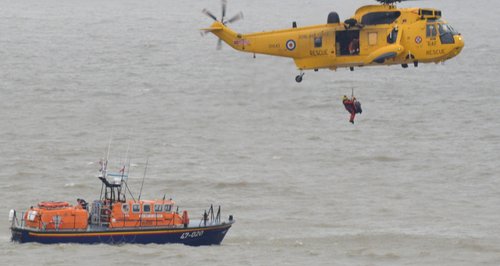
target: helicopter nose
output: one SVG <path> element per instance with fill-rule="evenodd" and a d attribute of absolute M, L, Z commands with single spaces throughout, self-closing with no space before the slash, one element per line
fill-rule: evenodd
<path fill-rule="evenodd" d="M 455 48 L 455 55 L 458 55 L 461 51 L 463 49 L 464 45 L 463 37 L 459 34 L 458 34 L 454 36 L 455 40 L 456 47 Z"/>

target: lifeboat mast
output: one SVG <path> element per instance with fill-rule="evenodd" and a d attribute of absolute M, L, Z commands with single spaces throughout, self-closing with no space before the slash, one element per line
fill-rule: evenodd
<path fill-rule="evenodd" d="M 128 170 L 125 175 L 125 165 L 121 168 L 119 173 L 108 173 L 107 168 L 108 161 L 103 162 L 100 162 L 101 166 L 100 172 L 98 176 L 102 183 L 101 194 L 100 199 L 105 202 L 105 205 L 109 204 L 111 210 L 113 203 L 118 202 L 125 202 L 126 198 L 125 193 L 122 192 L 123 186 L 124 184 L 127 190 L 128 188 L 126 181 L 126 179 L 128 176 Z M 129 189 L 130 197 L 134 198 L 130 191 Z M 111 183 L 108 177 L 112 177 Z"/>

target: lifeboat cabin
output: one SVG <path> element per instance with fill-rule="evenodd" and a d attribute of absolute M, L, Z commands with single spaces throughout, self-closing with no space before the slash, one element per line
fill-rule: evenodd
<path fill-rule="evenodd" d="M 181 215 L 174 210 L 175 202 L 171 200 L 149 200 L 118 202 L 110 204 L 105 201 L 98 200 L 93 202 L 91 210 L 87 210 L 87 203 L 83 200 L 79 199 L 77 205 L 73 206 L 66 202 L 40 202 L 37 207 L 31 207 L 25 214 L 24 219 L 26 227 L 43 230 L 78 229 L 86 230 L 89 226 L 115 228 L 120 228 L 172 226 L 189 225 L 189 218 L 186 210 Z"/>
<path fill-rule="evenodd" d="M 101 176 L 99 178 L 103 183 L 104 195 L 101 195 L 101 200 L 96 200 L 91 204 L 90 210 L 87 202 L 82 199 L 77 199 L 77 203 L 74 207 L 67 202 L 56 202 L 52 201 L 44 202 L 40 202 L 37 207 L 31 207 L 24 215 L 25 226 L 31 228 L 43 230 L 79 229 L 96 228 L 102 227 L 112 229 L 146 227 L 175 227 L 182 226 L 187 227 L 189 223 L 189 219 L 187 211 L 183 211 L 182 215 L 178 213 L 178 208 L 175 207 L 175 203 L 172 199 L 150 200 L 126 200 L 124 191 L 122 191 L 122 183 L 111 183 L 105 178 Z"/>

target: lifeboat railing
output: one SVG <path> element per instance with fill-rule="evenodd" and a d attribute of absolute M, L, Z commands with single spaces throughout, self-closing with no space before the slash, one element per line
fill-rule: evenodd
<path fill-rule="evenodd" d="M 202 218 L 199 225 L 200 227 L 203 223 L 204 226 L 218 224 L 221 222 L 221 208 L 219 204 L 218 208 L 217 213 L 214 212 L 214 208 L 213 205 L 211 205 L 208 211 L 208 212 L 205 210 Z"/>
<path fill-rule="evenodd" d="M 91 218 L 90 220 L 90 224 L 95 225 L 102 227 L 108 227 L 110 223 L 111 215 L 111 210 L 108 205 L 106 205 L 104 201 L 98 200 L 94 200 L 96 201 L 92 202 L 90 214 Z"/>
<path fill-rule="evenodd" d="M 20 220 L 17 216 L 17 211 L 14 210 L 11 222 L 11 227 L 14 228 L 25 228 L 26 224 L 26 221 L 24 217 L 26 212 L 21 212 L 21 216 Z M 39 224 L 40 226 L 40 222 L 39 220 Z"/>
<path fill-rule="evenodd" d="M 19 221 L 17 217 L 17 212 L 15 210 L 11 210 L 11 214 L 9 214 L 9 220 L 11 223 L 11 227 L 19 227 Z M 25 219 L 21 218 L 21 225 L 22 227 L 23 220 Z M 24 213 L 23 211 L 21 217 L 24 217 Z M 10 216 L 11 215 L 13 216 Z"/>

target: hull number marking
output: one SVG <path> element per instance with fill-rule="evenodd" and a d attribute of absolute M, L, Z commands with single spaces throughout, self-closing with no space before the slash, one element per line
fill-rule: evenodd
<path fill-rule="evenodd" d="M 204 231 L 194 231 L 192 232 L 186 232 L 181 235 L 180 238 L 181 239 L 193 238 L 200 237 L 203 235 Z"/>

